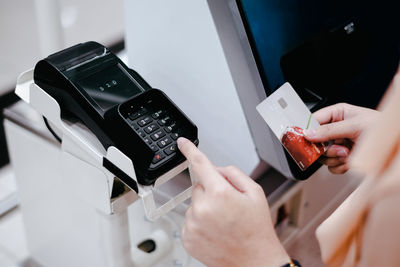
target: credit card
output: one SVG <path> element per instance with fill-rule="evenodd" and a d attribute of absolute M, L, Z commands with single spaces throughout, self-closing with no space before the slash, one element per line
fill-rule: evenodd
<path fill-rule="evenodd" d="M 256 107 L 257 110 L 266 122 L 270 128 L 297 164 L 301 170 L 305 170 L 315 162 L 325 151 L 325 145 L 321 143 L 312 143 L 305 138 L 303 132 L 304 129 L 314 129 L 319 127 L 320 125 L 316 119 L 312 117 L 312 115 L 310 111 L 289 83 L 286 83 L 278 89 Z"/>

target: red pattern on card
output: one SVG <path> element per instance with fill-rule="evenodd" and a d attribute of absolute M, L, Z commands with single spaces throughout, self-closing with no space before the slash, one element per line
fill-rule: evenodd
<path fill-rule="evenodd" d="M 324 152 L 324 145 L 321 143 L 313 143 L 307 140 L 304 136 L 302 128 L 295 126 L 286 128 L 281 139 L 282 143 L 291 155 L 302 170 L 305 170 L 321 156 Z"/>

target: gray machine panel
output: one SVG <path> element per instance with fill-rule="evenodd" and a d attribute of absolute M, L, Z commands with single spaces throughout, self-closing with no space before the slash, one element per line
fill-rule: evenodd
<path fill-rule="evenodd" d="M 208 0 L 209 7 L 215 23 L 219 36 L 239 97 L 256 146 L 259 157 L 287 177 L 292 177 L 284 151 L 278 139 L 277 140 L 265 122 L 258 113 L 255 108 L 260 102 L 266 98 L 264 87 L 254 58 L 238 8 L 235 0 L 230 0 L 218 1 Z"/>

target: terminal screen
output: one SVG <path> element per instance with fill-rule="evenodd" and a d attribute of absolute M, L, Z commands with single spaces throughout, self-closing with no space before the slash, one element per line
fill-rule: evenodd
<path fill-rule="evenodd" d="M 142 91 L 135 83 L 129 75 L 117 64 L 89 76 L 79 81 L 78 84 L 93 100 L 104 111 L 116 105 L 124 102 L 130 98 L 142 92 Z"/>
<path fill-rule="evenodd" d="M 336 1 L 300 0 L 236 0 L 260 75 L 268 96 L 285 82 L 286 74 L 282 70 L 281 59 L 290 52 L 322 35 L 327 34 L 343 26 L 353 22 L 357 31 L 360 25 L 372 32 L 376 31 L 379 35 L 384 35 L 383 30 L 388 31 L 388 35 L 398 36 L 398 28 L 396 34 L 392 31 L 396 28 L 393 23 L 395 17 L 390 14 L 390 0 L 382 0 L 386 4 L 373 4 L 360 0 L 340 0 Z M 338 64 L 334 66 L 328 62 L 322 62 L 328 68 L 317 68 L 321 72 L 329 72 L 343 69 L 345 65 Z M 300 69 L 307 69 L 310 61 L 301 59 Z M 313 49 L 318 54 L 319 47 L 310 47 L 302 50 Z M 329 45 L 329 40 L 320 46 Z M 374 20 L 369 19 L 374 16 Z M 357 46 L 354 50 L 357 51 Z"/>

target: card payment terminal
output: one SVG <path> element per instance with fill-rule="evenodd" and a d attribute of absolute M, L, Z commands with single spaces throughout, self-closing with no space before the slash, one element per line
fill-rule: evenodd
<path fill-rule="evenodd" d="M 141 185 L 152 185 L 157 178 L 185 160 L 177 148 L 176 139 L 182 135 L 198 145 L 197 128 L 177 106 L 160 90 L 152 88 L 138 73 L 128 67 L 107 48 L 95 42 L 85 42 L 51 55 L 37 63 L 34 70 L 34 82 L 55 99 L 60 105 L 63 118 L 74 118 L 79 120 L 87 126 L 97 137 L 104 147 L 115 146 L 133 161 L 138 181 Z M 115 170 L 117 168 L 109 162 L 102 162 L 105 166 Z M 134 181 L 127 180 L 121 179 L 130 186 Z"/>

